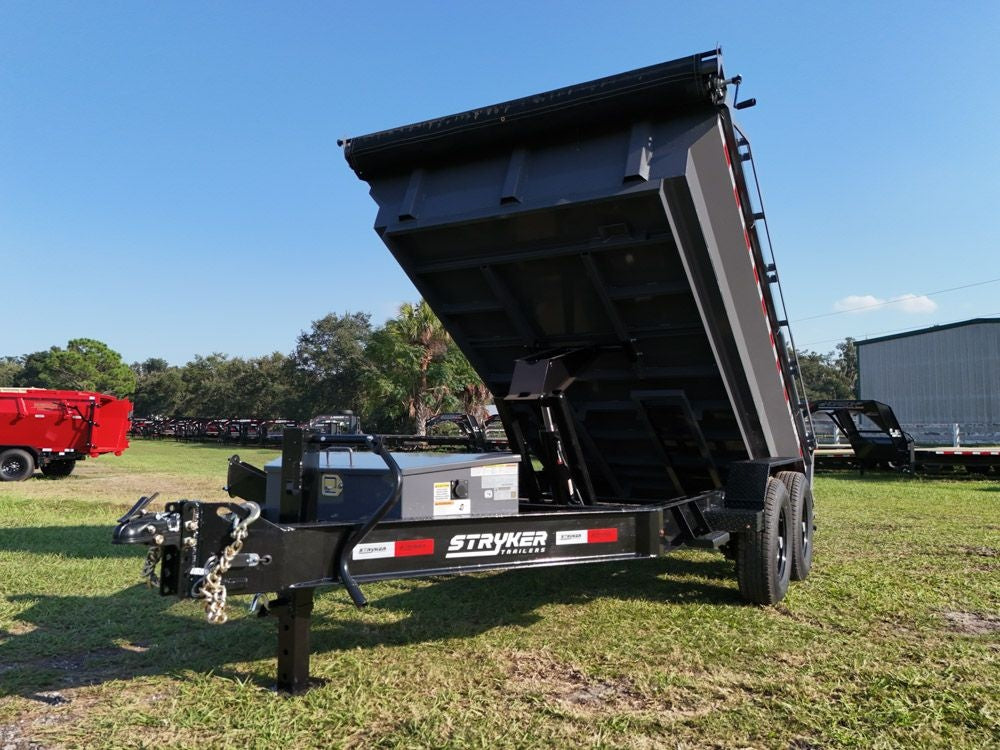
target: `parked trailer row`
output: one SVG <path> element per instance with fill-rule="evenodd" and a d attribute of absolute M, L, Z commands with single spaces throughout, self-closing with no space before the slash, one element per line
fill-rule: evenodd
<path fill-rule="evenodd" d="M 209 418 L 177 418 L 173 419 L 134 419 L 130 434 L 137 437 L 160 439 L 174 439 L 180 441 L 219 442 L 238 444 L 280 444 L 282 431 L 288 426 L 302 426 L 291 420 L 227 419 Z"/>
<path fill-rule="evenodd" d="M 376 231 L 494 395 L 510 452 L 423 454 L 393 452 L 379 435 L 325 435 L 286 429 L 281 458 L 260 469 L 231 458 L 228 491 L 242 503 L 170 502 L 161 513 L 149 512 L 145 497 L 118 523 L 114 541 L 150 545 L 150 564 L 160 561 L 160 594 L 203 600 L 210 622 L 225 622 L 227 594 L 277 592 L 264 608 L 278 619 L 278 684 L 296 692 L 308 686 L 309 634 L 314 588 L 340 583 L 359 607 L 367 602 L 359 584 L 380 579 L 652 558 L 685 546 L 719 550 L 734 560 L 739 591 L 748 602 L 771 605 L 783 599 L 791 580 L 806 578 L 812 561 L 812 435 L 778 293 L 777 270 L 760 245 L 764 211 L 745 170 L 753 167 L 749 142 L 733 122 L 726 91 L 740 79 L 726 77 L 718 49 L 673 61 L 521 99 L 346 140 L 344 156 L 378 204 Z"/>
<path fill-rule="evenodd" d="M 290 427 L 303 428 L 326 434 L 358 434 L 362 431 L 359 419 L 350 412 L 340 412 L 329 415 L 320 415 L 302 423 L 285 419 L 268 420 L 252 419 L 184 418 L 161 419 L 139 418 L 132 421 L 129 435 L 137 437 L 199 442 L 215 442 L 244 445 L 281 445 L 283 431 Z M 493 415 L 483 422 L 469 414 L 443 413 L 430 418 L 425 425 L 426 439 L 421 441 L 419 436 L 404 435 L 386 436 L 392 442 L 416 446 L 431 444 L 461 444 L 477 450 L 494 450 L 507 445 L 507 439 L 498 415 Z"/>

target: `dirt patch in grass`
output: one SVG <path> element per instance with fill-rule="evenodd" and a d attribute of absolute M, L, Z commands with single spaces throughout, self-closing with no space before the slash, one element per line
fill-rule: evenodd
<path fill-rule="evenodd" d="M 0 725 L 0 747 L 3 750 L 42 750 L 45 746 L 34 741 L 24 734 L 27 725 L 33 722 L 26 721 Z"/>
<path fill-rule="evenodd" d="M 588 715 L 654 712 L 660 717 L 689 718 L 707 713 L 712 707 L 695 700 L 689 702 L 681 691 L 674 691 L 670 700 L 654 697 L 645 693 L 629 679 L 621 677 L 592 677 L 573 665 L 565 663 L 544 652 L 515 652 L 509 656 L 507 688 L 528 696 L 541 696 L 545 701 Z"/>
<path fill-rule="evenodd" d="M 965 555 L 991 558 L 1000 557 L 1000 549 L 984 546 L 973 547 L 965 546 L 960 548 Z"/>
<path fill-rule="evenodd" d="M 53 672 L 57 675 L 50 683 L 69 685 L 75 687 L 95 684 L 118 678 L 132 678 L 141 673 L 143 665 L 139 664 L 140 655 L 148 649 L 147 645 L 130 643 L 119 647 L 103 648 L 90 651 L 66 654 L 0 665 L 0 674 L 26 670 L 33 673 L 44 672 Z M 0 750 L 5 749 L 0 743 Z"/>
<path fill-rule="evenodd" d="M 0 629 L 0 642 L 10 638 L 27 634 L 37 629 L 37 626 L 30 623 L 15 622 L 10 624 L 4 629 Z"/>
<path fill-rule="evenodd" d="M 45 750 L 56 745 L 47 741 L 45 736 L 57 732 L 59 728 L 75 724 L 87 716 L 99 699 L 78 690 L 40 692 L 32 695 L 30 699 L 44 705 L 45 709 L 41 712 L 26 712 L 14 721 L 0 725 L 0 750 Z"/>
<path fill-rule="evenodd" d="M 509 685 L 519 692 L 536 695 L 541 694 L 546 700 L 591 712 L 618 712 L 622 710 L 639 710 L 652 707 L 652 702 L 641 693 L 629 680 L 622 678 L 593 678 L 573 666 L 562 662 L 543 652 L 514 652 L 508 665 Z"/>
<path fill-rule="evenodd" d="M 1000 616 L 980 613 L 959 611 L 943 611 L 942 615 L 949 625 L 949 629 L 955 632 L 971 635 L 979 635 L 1000 632 Z"/>

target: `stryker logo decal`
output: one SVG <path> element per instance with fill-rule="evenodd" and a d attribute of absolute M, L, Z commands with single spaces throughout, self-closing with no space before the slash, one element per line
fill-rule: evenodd
<path fill-rule="evenodd" d="M 517 532 L 483 533 L 461 534 L 453 536 L 450 541 L 446 558 L 479 557 L 532 554 L 545 552 L 548 536 L 546 531 L 519 531 Z"/>

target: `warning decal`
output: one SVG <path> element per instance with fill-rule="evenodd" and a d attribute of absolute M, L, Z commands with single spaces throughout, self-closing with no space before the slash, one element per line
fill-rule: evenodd
<path fill-rule="evenodd" d="M 518 498 L 518 466 L 515 462 L 488 466 L 475 467 L 471 468 L 471 476 L 481 478 L 481 484 L 485 499 L 502 500 L 510 500 Z"/>
<path fill-rule="evenodd" d="M 471 476 L 482 476 L 480 477 L 499 475 L 512 475 L 516 477 L 518 473 L 518 464 L 514 463 L 507 463 L 503 464 L 497 464 L 485 466 L 472 467 L 470 471 Z"/>
<path fill-rule="evenodd" d="M 433 486 L 433 516 L 464 516 L 471 515 L 471 500 L 467 498 L 452 498 L 451 482 L 435 482 Z"/>

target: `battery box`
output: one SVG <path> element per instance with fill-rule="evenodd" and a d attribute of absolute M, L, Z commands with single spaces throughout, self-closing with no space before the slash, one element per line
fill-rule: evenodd
<path fill-rule="evenodd" d="M 518 511 L 518 467 L 520 456 L 508 453 L 401 453 L 392 453 L 402 472 L 402 492 L 400 502 L 385 516 L 385 520 L 504 515 L 515 515 Z M 383 503 L 391 489 L 390 470 L 378 455 L 368 452 L 331 450 L 306 453 L 303 457 L 303 491 L 316 501 L 317 521 L 360 522 L 370 517 Z M 267 480 L 266 502 L 263 512 L 266 518 L 277 520 L 281 495 L 281 458 L 265 464 Z"/>

